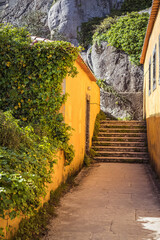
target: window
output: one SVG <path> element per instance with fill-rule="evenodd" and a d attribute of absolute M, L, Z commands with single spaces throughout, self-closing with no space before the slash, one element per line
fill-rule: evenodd
<path fill-rule="evenodd" d="M 151 93 L 151 59 L 150 57 L 149 64 L 149 96 Z"/>
<path fill-rule="evenodd" d="M 159 36 L 159 85 L 160 83 L 160 34 Z"/>
<path fill-rule="evenodd" d="M 156 44 L 153 52 L 153 90 L 157 89 L 156 88 Z"/>
<path fill-rule="evenodd" d="M 0 6 L 6 5 L 6 0 L 0 0 Z"/>

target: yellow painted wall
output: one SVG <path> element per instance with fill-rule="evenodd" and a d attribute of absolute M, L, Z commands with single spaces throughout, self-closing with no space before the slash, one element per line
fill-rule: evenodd
<path fill-rule="evenodd" d="M 152 32 L 152 33 L 150 38 L 148 47 L 144 64 L 144 85 L 145 93 L 144 91 L 146 102 L 146 118 L 147 118 L 153 115 L 160 113 L 160 94 L 159 75 L 159 45 L 160 25 L 160 7 L 159 10 Z M 157 55 L 156 68 L 156 88 L 154 91 L 153 88 L 152 76 L 153 70 L 153 66 L 151 63 L 151 93 L 149 96 L 149 60 L 151 56 L 151 62 L 152 64 L 153 51 L 156 43 L 157 45 L 157 52 L 156 57 Z"/>
<path fill-rule="evenodd" d="M 64 115 L 65 122 L 73 128 L 72 135 L 70 141 L 70 143 L 74 145 L 75 151 L 75 155 L 74 159 L 70 165 L 65 167 L 64 164 L 64 158 L 63 151 L 58 151 L 57 157 L 58 163 L 54 165 L 53 182 L 48 185 L 48 192 L 46 198 L 41 202 L 43 203 L 49 200 L 50 192 L 51 190 L 55 190 L 61 183 L 66 180 L 67 176 L 79 170 L 82 166 L 84 157 L 85 149 L 85 144 L 86 134 L 85 136 L 86 128 L 86 98 L 90 96 L 90 146 L 91 146 L 95 120 L 96 116 L 100 110 L 100 90 L 95 81 L 92 81 L 78 63 L 79 62 L 75 62 L 75 66 L 76 66 L 79 73 L 75 78 L 68 77 L 64 80 L 63 87 L 63 91 L 69 94 L 67 101 L 63 107 L 62 107 L 61 111 Z M 22 217 L 11 220 L 6 220 L 0 219 L 0 227 L 5 227 L 11 225 L 13 230 L 18 228 L 19 222 L 21 221 Z M 10 234 L 8 233 L 6 237 L 9 238 Z"/>
<path fill-rule="evenodd" d="M 144 113 L 144 117 L 146 117 L 147 125 L 147 129 L 148 147 L 150 155 L 151 162 L 159 175 L 160 177 L 160 122 L 160 90 L 159 77 L 160 79 L 159 72 L 159 64 L 160 59 L 159 52 L 159 46 L 160 24 L 160 7 L 159 9 L 155 23 L 150 38 L 148 47 L 144 64 L 144 108 L 143 106 Z M 156 53 L 156 88 L 154 91 L 153 86 L 153 63 L 152 65 L 153 57 L 153 52 L 155 45 L 156 44 L 157 44 Z M 149 62 L 151 56 L 151 93 L 149 96 Z"/>

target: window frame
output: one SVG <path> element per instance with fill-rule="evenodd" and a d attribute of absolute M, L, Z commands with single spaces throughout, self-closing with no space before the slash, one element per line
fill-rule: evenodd
<path fill-rule="evenodd" d="M 155 47 L 154 47 L 152 59 L 153 59 L 152 62 L 153 62 L 152 67 L 152 78 L 153 76 L 152 80 L 153 79 L 152 83 L 153 81 L 153 92 L 156 88 L 156 62 L 157 58 L 156 54 L 157 44 L 155 44 Z"/>
<path fill-rule="evenodd" d="M 158 43 L 159 47 L 159 86 L 160 84 L 160 35 L 159 33 L 159 37 L 158 41 L 159 39 L 159 45 Z"/>
<path fill-rule="evenodd" d="M 149 96 L 151 93 L 151 58 L 150 56 L 149 63 L 149 86 L 148 91 L 149 89 Z"/>

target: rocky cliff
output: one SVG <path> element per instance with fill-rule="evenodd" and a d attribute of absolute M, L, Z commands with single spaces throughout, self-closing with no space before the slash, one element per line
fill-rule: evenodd
<path fill-rule="evenodd" d="M 88 50 L 86 55 L 84 54 L 85 61 L 86 61 L 96 76 L 97 79 L 103 80 L 106 85 L 101 91 L 101 109 L 105 112 L 110 114 L 116 118 L 127 119 L 142 119 L 143 99 L 143 93 L 142 95 L 143 87 L 143 67 L 134 65 L 129 61 L 129 56 L 124 52 L 119 50 L 112 46 L 109 46 L 107 42 L 102 42 L 99 46 L 95 44 Z"/>
<path fill-rule="evenodd" d="M 109 14 L 112 8 L 119 8 L 123 0 L 70 0 L 59 0 L 52 6 L 49 12 L 48 21 L 49 27 L 52 34 L 53 35 L 55 31 L 56 30 L 57 30 L 62 34 L 70 41 L 76 45 L 78 44 L 77 38 L 77 34 L 80 29 L 82 23 L 87 21 L 92 18 L 99 17 L 104 17 Z"/>
<path fill-rule="evenodd" d="M 142 118 L 142 100 L 143 78 L 143 68 L 140 66 L 136 66 L 131 63 L 127 54 L 111 46 L 108 46 L 107 42 L 102 42 L 99 46 L 95 44 L 86 52 L 82 55 L 98 79 L 103 79 L 107 85 L 114 89 L 111 92 L 104 89 L 101 92 L 101 106 L 103 110 L 118 118 L 128 118 L 130 117 L 138 119 Z M 14 23 L 20 22 L 23 17 L 38 11 L 44 13 L 38 36 L 47 37 L 43 34 L 49 34 L 43 30 L 43 26 L 48 26 L 52 35 L 53 35 L 57 32 L 69 41 L 78 46 L 77 34 L 81 29 L 81 24 L 88 21 L 90 19 L 97 17 L 104 17 L 110 13 L 112 8 L 119 9 L 124 1 L 125 0 L 50 0 L 0 0 L 0 15 L 3 21 Z M 35 28 L 39 22 L 38 18 Z"/>
<path fill-rule="evenodd" d="M 23 15 L 27 14 L 32 11 L 37 10 L 41 10 L 45 12 L 46 13 L 46 17 L 47 19 L 48 12 L 52 5 L 53 1 L 53 0 L 14 0 L 0 0 L 0 10 L 1 10 L 0 14 L 2 19 L 8 22 L 14 23 L 16 21 L 20 19 Z"/>
<path fill-rule="evenodd" d="M 10 22 L 13 24 L 18 23 L 22 17 L 33 11 L 38 10 L 45 13 L 45 18 L 43 22 L 43 26 L 44 25 L 48 24 L 52 35 L 58 31 L 62 35 L 68 40 L 77 45 L 78 44 L 77 37 L 77 33 L 80 29 L 81 23 L 86 22 L 90 19 L 96 17 L 104 17 L 109 14 L 112 8 L 120 8 L 121 4 L 124 0 L 64 0 L 22 0 L 24 1 L 18 0 L 0 0 L 0 15 L 3 21 Z"/>
<path fill-rule="evenodd" d="M 129 61 L 129 56 L 124 52 L 119 50 L 112 46 L 109 46 L 107 42 L 102 42 L 99 47 L 96 43 L 88 50 L 87 57 L 87 61 L 90 67 L 98 79 L 104 79 L 107 84 L 113 86 L 115 90 L 119 91 L 120 92 L 135 92 L 142 91 L 143 89 L 143 67 L 134 65 Z"/>

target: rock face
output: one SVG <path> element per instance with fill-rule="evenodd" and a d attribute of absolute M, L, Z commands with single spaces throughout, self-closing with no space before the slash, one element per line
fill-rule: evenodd
<path fill-rule="evenodd" d="M 100 46 L 94 45 L 89 49 L 87 53 L 86 60 L 88 64 L 98 79 L 103 79 L 107 85 L 109 85 L 112 90 L 111 92 L 101 90 L 101 107 L 103 111 L 108 113 L 112 115 L 112 116 L 116 118 L 127 119 L 131 118 L 134 119 L 142 119 L 143 100 L 143 96 L 142 92 L 143 88 L 143 66 L 136 66 L 132 64 L 129 60 L 129 56 L 125 53 L 116 49 L 115 47 L 109 46 L 107 42 L 103 42 Z"/>
<path fill-rule="evenodd" d="M 117 92 L 117 94 L 108 92 L 101 89 L 101 109 L 108 114 L 115 118 L 125 120 L 135 119 L 136 120 L 141 120 L 143 119 L 143 115 L 142 111 L 143 107 L 143 96 L 142 92 L 138 92 L 130 93 L 132 92 L 125 93 L 121 92 Z"/>
<path fill-rule="evenodd" d="M 47 20 L 48 12 L 53 2 L 53 0 L 14 0 L 0 0 L 0 7 L 1 10 L 0 15 L 3 21 L 11 22 L 12 24 L 21 19 L 21 17 L 30 12 L 34 10 L 41 10 L 41 11 L 46 13 L 46 22 Z M 2 1 L 3 3 L 2 5 L 1 3 Z"/>
<path fill-rule="evenodd" d="M 56 30 L 65 36 L 70 41 L 74 44 L 76 45 L 78 44 L 77 37 L 77 32 L 81 30 L 80 29 L 81 23 L 86 22 L 90 19 L 96 17 L 104 17 L 110 13 L 111 8 L 116 7 L 114 8 L 119 8 L 123 0 L 58 0 L 51 8 L 49 12 L 48 21 L 49 27 L 52 34 L 54 34 L 55 30 Z"/>
<path fill-rule="evenodd" d="M 114 87 L 117 91 L 122 92 L 138 92 L 143 90 L 143 67 L 141 66 L 132 65 L 127 54 L 123 52 L 118 50 L 112 46 L 108 46 L 108 42 L 104 42 L 100 45 L 102 46 L 93 45 L 91 49 L 88 50 L 88 62 L 91 68 L 98 79 L 105 79 L 106 83 Z"/>
<path fill-rule="evenodd" d="M 128 55 L 121 51 L 120 51 L 113 47 L 109 46 L 105 42 L 100 45 L 102 46 L 93 45 L 91 49 L 88 50 L 87 54 L 83 54 L 86 61 L 98 79 L 104 79 L 107 84 L 114 88 L 114 92 L 101 91 L 101 105 L 102 109 L 117 118 L 129 118 L 142 119 L 142 100 L 143 78 L 143 69 L 130 63 Z M 0 0 L 0 16 L 3 21 L 14 23 L 21 20 L 21 18 L 34 10 L 39 10 L 45 13 L 44 19 L 42 24 L 47 25 L 48 23 L 51 33 L 59 32 L 75 45 L 78 45 L 77 36 L 77 32 L 80 31 L 80 27 L 83 22 L 86 22 L 90 19 L 96 17 L 104 17 L 109 14 L 112 8 L 120 8 L 120 7 L 124 0 L 22 0 Z M 42 35 L 42 30 L 41 32 L 40 37 L 47 37 Z"/>

